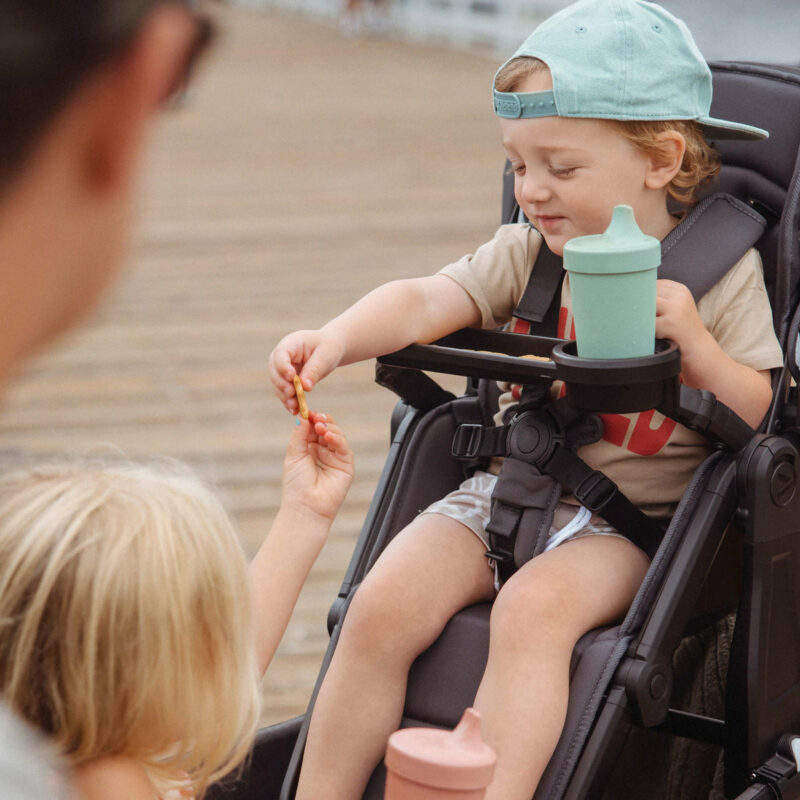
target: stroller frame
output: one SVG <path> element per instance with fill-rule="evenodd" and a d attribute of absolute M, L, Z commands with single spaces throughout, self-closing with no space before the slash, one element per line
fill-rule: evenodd
<path fill-rule="evenodd" d="M 570 700 L 565 730 L 534 798 L 599 798 L 632 729 L 648 728 L 718 745 L 725 752 L 725 797 L 747 800 L 800 797 L 800 593 L 792 578 L 800 572 L 800 422 L 797 394 L 798 287 L 800 280 L 800 69 L 739 63 L 712 64 L 715 82 L 714 114 L 771 128 L 770 150 L 754 158 L 747 144 L 718 142 L 724 165 L 721 188 L 750 203 L 769 219 L 768 231 L 759 243 L 778 336 L 786 354 L 784 366 L 773 378 L 774 401 L 761 432 L 756 433 L 711 394 L 679 386 L 674 349 L 659 352 L 645 365 L 611 364 L 612 386 L 598 384 L 561 340 L 466 330 L 430 346 L 415 346 L 380 359 L 379 377 L 402 396 L 392 416 L 390 452 L 347 574 L 327 619 L 331 638 L 311 705 L 331 658 L 353 593 L 392 535 L 414 516 L 423 502 L 415 491 L 415 464 L 425 455 L 434 459 L 424 486 L 434 499 L 460 480 L 461 468 L 448 453 L 459 410 L 478 402 L 473 392 L 456 399 L 417 369 L 524 382 L 526 377 L 564 376 L 575 402 L 596 411 L 615 396 L 614 380 L 638 384 L 647 404 L 704 433 L 716 444 L 685 492 L 631 608 L 619 627 L 588 633 L 577 645 L 571 672 Z M 725 548 L 738 548 L 742 563 L 737 619 L 728 672 L 724 718 L 671 707 L 672 656 L 686 632 L 704 586 Z M 456 614 L 435 644 L 418 658 L 411 671 L 403 724 L 453 725 L 472 698 L 485 664 L 489 604 L 479 604 Z M 212 787 L 211 798 L 291 800 L 311 712 L 258 733 L 248 769 L 238 781 Z M 382 797 L 380 769 L 368 785 L 364 800 Z M 521 352 L 554 356 L 553 365 L 514 358 Z M 506 191 L 503 220 L 515 219 L 513 197 Z M 454 680 L 452 665 L 457 654 L 461 674 Z M 731 599 L 721 596 L 716 608 L 727 609 Z M 479 348 L 513 355 L 476 353 Z"/>

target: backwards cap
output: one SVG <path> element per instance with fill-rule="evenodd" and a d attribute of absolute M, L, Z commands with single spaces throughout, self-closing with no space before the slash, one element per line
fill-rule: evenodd
<path fill-rule="evenodd" d="M 711 72 L 686 25 L 657 4 L 638 0 L 580 0 L 550 17 L 533 32 L 503 66 L 520 57 L 537 57 L 549 67 L 553 84 L 553 91 L 526 93 L 493 91 L 495 114 L 505 118 L 524 118 L 551 116 L 629 120 L 695 120 L 711 138 L 763 139 L 768 137 L 768 131 L 746 124 L 716 119 L 709 115 L 712 96 Z"/>

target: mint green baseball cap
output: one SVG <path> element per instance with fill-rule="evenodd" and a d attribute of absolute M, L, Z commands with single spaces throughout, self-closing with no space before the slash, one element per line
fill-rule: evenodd
<path fill-rule="evenodd" d="M 625 120 L 695 120 L 709 138 L 758 140 L 768 138 L 768 131 L 747 124 L 717 119 L 709 115 L 712 96 L 712 74 L 686 25 L 659 5 L 643 0 L 580 0 L 558 12 L 539 25 L 501 69 L 518 57 L 537 57 L 549 67 L 553 84 L 553 91 L 526 93 L 493 91 L 495 113 L 502 118 L 527 118 L 547 116 Z"/>

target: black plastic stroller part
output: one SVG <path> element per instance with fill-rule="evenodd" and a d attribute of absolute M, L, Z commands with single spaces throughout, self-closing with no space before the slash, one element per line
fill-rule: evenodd
<path fill-rule="evenodd" d="M 625 750 L 638 734 L 656 737 L 648 741 L 699 741 L 725 753 L 725 797 L 799 799 L 797 741 L 800 730 L 800 594 L 793 581 L 800 565 L 800 516 L 798 394 L 790 379 L 800 377 L 798 362 L 800 259 L 800 69 L 754 64 L 714 63 L 714 116 L 734 118 L 769 129 L 770 139 L 759 144 L 718 141 L 724 167 L 713 190 L 731 193 L 766 217 L 769 225 L 757 245 L 763 259 L 775 330 L 788 358 L 774 380 L 775 398 L 766 422 L 757 434 L 705 393 L 675 389 L 667 375 L 632 383 L 631 395 L 652 392 L 647 402 L 666 406 L 718 442 L 688 485 L 628 614 L 619 625 L 586 634 L 576 646 L 571 663 L 570 701 L 564 731 L 534 798 L 601 798 L 605 787 L 616 787 L 604 800 L 706 798 L 711 778 L 690 793 L 664 794 L 661 772 L 647 785 Z M 427 505 L 458 485 L 464 473 L 449 451 L 457 425 L 487 419 L 487 380 L 449 403 L 428 387 L 411 401 L 427 407 L 424 412 L 401 399 L 392 415 L 390 452 L 348 571 L 329 615 L 331 642 L 317 686 L 329 664 L 350 598 L 390 538 Z M 454 726 L 464 708 L 472 703 L 488 654 L 489 604 L 478 604 L 455 615 L 434 645 L 412 665 L 402 725 Z M 490 350 L 511 356 L 472 353 L 477 331 L 461 331 L 428 350 L 435 371 L 463 372 L 523 381 L 526 375 L 565 375 L 574 403 L 630 402 L 624 379 L 607 393 L 604 387 L 613 374 L 591 376 L 586 367 L 570 374 L 569 348 L 561 340 L 493 334 Z M 729 611 L 738 598 L 739 607 L 725 684 L 726 702 L 713 713 L 674 702 L 675 666 L 673 656 L 684 634 Z M 309 718 L 263 731 L 242 782 L 225 796 L 235 800 L 292 798 Z M 409 366 L 420 353 L 411 347 L 393 357 L 404 360 L 403 373 L 401 396 L 411 397 L 408 387 L 418 382 Z M 363 800 L 382 798 L 382 768 L 377 769 Z M 516 221 L 513 194 L 505 192 L 503 221 Z M 512 358 L 529 352 L 545 357 L 561 347 L 551 363 Z M 711 584 L 711 575 L 728 579 L 724 587 Z M 286 750 L 295 740 L 294 751 L 287 763 Z"/>
<path fill-rule="evenodd" d="M 297 717 L 258 731 L 251 753 L 241 770 L 235 772 L 210 788 L 204 797 L 208 800 L 260 800 L 277 797 L 294 748 L 303 718 Z"/>
<path fill-rule="evenodd" d="M 588 747 L 595 748 L 592 758 L 580 762 L 590 766 L 575 775 L 579 787 L 563 796 L 583 796 L 600 776 L 606 756 L 625 728 L 621 717 L 627 713 L 643 726 L 664 725 L 666 730 L 735 746 L 736 732 L 721 720 L 713 720 L 669 710 L 670 667 L 666 655 L 676 648 L 693 603 L 693 592 L 680 587 L 699 587 L 734 508 L 737 490 L 751 501 L 747 505 L 764 514 L 763 520 L 740 509 L 737 516 L 743 522 L 753 554 L 760 547 L 749 539 L 760 537 L 750 528 L 763 522 L 761 538 L 780 541 L 779 555 L 785 571 L 783 585 L 789 598 L 790 581 L 800 564 L 787 557 L 786 540 L 800 525 L 797 486 L 797 452 L 794 442 L 758 434 L 709 393 L 678 385 L 674 348 L 664 345 L 654 357 L 630 360 L 630 364 L 586 360 L 574 357 L 574 343 L 555 345 L 553 363 L 525 362 L 517 365 L 521 381 L 544 375 L 575 381 L 567 386 L 580 407 L 598 411 L 592 385 L 605 373 L 609 382 L 627 383 L 641 391 L 641 399 L 634 393 L 621 410 L 630 411 L 648 407 L 654 384 L 661 386 L 655 394 L 664 398 L 658 409 L 718 442 L 729 454 L 714 471 L 706 487 L 707 501 L 699 507 L 703 528 L 676 555 L 674 587 L 668 581 L 651 612 L 650 620 L 617 668 L 617 698 L 612 690 Z M 757 663 L 747 665 L 747 672 L 761 682 L 751 694 L 761 723 L 773 731 L 777 723 L 790 731 L 800 720 L 800 706 L 786 695 L 800 688 L 800 642 L 774 688 L 764 686 L 769 680 Z M 783 614 L 781 605 L 770 608 L 771 637 L 760 651 L 780 652 L 780 641 L 796 641 L 798 629 L 797 608 Z M 415 346 L 380 360 L 425 370 L 441 364 L 448 349 L 437 343 L 431 346 Z M 762 553 L 761 579 L 745 576 L 745 595 L 758 598 L 756 613 L 763 613 L 764 601 L 754 583 L 774 584 L 773 552 Z M 498 370 L 511 371 L 503 355 L 461 352 L 458 356 L 458 370 L 469 364 L 481 375 L 490 363 L 498 363 Z M 475 349 L 499 349 L 496 334 L 469 333 L 470 343 Z M 780 702 L 766 714 L 757 699 L 765 690 L 776 692 Z M 770 754 L 754 752 L 748 754 L 751 765 Z M 761 630 L 760 618 L 750 623 L 750 631 Z M 759 569 L 758 558 L 747 562 Z M 557 354 L 567 353 L 568 358 L 562 362 Z M 531 349 L 539 352 L 538 341 Z M 728 722 L 735 725 L 735 713 Z M 774 668 L 770 679 L 776 680 Z"/>

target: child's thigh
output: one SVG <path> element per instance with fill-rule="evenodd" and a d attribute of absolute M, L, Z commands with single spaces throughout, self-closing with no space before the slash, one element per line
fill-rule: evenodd
<path fill-rule="evenodd" d="M 529 618 L 535 624 L 551 624 L 553 628 L 570 637 L 578 637 L 587 631 L 619 620 L 628 609 L 648 569 L 649 559 L 642 551 L 630 542 L 619 537 L 595 535 L 572 540 L 527 562 L 501 589 L 493 613 L 493 627 Z"/>
<path fill-rule="evenodd" d="M 461 523 L 445 515 L 429 513 L 419 516 L 393 538 L 367 575 L 356 593 L 354 605 L 368 606 L 374 612 L 381 608 L 386 613 L 413 619 L 418 625 L 440 627 L 461 608 L 494 597 L 494 574 L 485 556 L 485 546 L 475 534 Z"/>

